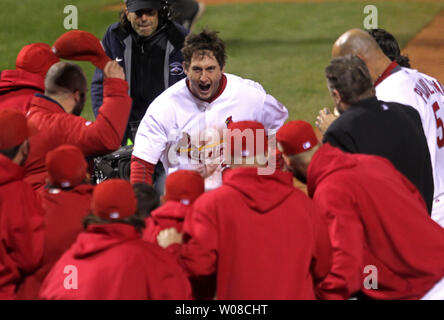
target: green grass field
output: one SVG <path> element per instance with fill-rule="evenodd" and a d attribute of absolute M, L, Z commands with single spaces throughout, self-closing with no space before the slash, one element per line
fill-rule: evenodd
<path fill-rule="evenodd" d="M 313 123 L 318 110 L 322 107 L 329 106 L 331 102 L 323 74 L 325 66 L 329 63 L 331 47 L 336 38 L 346 30 L 352 28 L 362 28 L 365 15 L 362 11 L 367 4 L 375 4 L 378 8 L 379 26 L 392 32 L 403 46 L 444 7 L 444 3 L 413 1 L 366 1 L 352 2 L 330 1 L 326 3 L 279 3 L 239 4 L 208 6 L 204 15 L 197 25 L 197 30 L 205 26 L 221 31 L 222 38 L 226 41 L 228 52 L 226 71 L 260 82 L 266 90 L 287 106 L 290 112 L 290 119 L 303 119 Z M 105 5 L 120 3 L 120 0 L 75 0 L 71 1 L 51 0 L 2 0 L 2 10 L 0 14 L 0 70 L 14 68 L 15 58 L 21 47 L 32 42 L 45 42 L 51 45 L 57 37 L 64 32 L 63 22 L 66 16 L 63 12 L 65 5 L 71 4 L 78 6 L 79 16 L 79 29 L 87 30 L 101 39 L 108 25 L 118 20 L 118 12 L 102 10 Z M 81 63 L 90 81 L 93 73 L 93 67 L 87 63 Z M 89 99 L 83 115 L 91 120 L 92 114 Z"/>

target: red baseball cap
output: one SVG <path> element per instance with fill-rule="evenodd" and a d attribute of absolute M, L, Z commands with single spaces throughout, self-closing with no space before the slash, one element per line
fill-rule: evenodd
<path fill-rule="evenodd" d="M 317 138 L 311 125 L 307 122 L 299 120 L 294 121 L 290 121 L 283 125 L 278 131 L 276 136 L 278 147 L 285 155 L 295 155 L 300 153 L 305 152 L 311 149 L 319 143 Z"/>
<path fill-rule="evenodd" d="M 110 59 L 105 52 L 99 39 L 92 34 L 88 32 L 80 30 L 71 30 L 60 36 L 55 42 L 52 48 L 53 51 L 57 57 L 69 60 L 85 61 L 89 61 L 95 65 L 98 69 L 104 69 L 105 66 Z"/>
<path fill-rule="evenodd" d="M 165 184 L 165 195 L 164 199 L 167 201 L 171 200 L 180 202 L 186 205 L 192 204 L 205 190 L 205 185 L 204 180 L 198 172 L 189 170 L 179 170 L 167 176 Z"/>
<path fill-rule="evenodd" d="M 254 121 L 241 121 L 237 122 L 231 122 L 228 126 L 227 140 L 230 138 L 231 156 L 236 157 L 250 157 L 265 154 L 268 150 L 268 139 L 264 127 L 261 123 Z M 257 149 L 258 145 L 263 145 L 263 148 Z"/>
<path fill-rule="evenodd" d="M 111 180 L 106 180 L 96 186 L 93 192 L 91 207 L 93 214 L 103 219 L 110 220 L 118 220 L 126 218 L 135 214 L 137 207 L 137 201 L 132 186 L 128 181 L 121 179 L 109 179 Z"/>
<path fill-rule="evenodd" d="M 16 69 L 23 70 L 32 73 L 38 74 L 45 77 L 48 70 L 52 65 L 60 61 L 60 59 L 54 55 L 49 45 L 44 43 L 33 43 L 23 47 L 17 56 L 16 61 Z"/>
<path fill-rule="evenodd" d="M 5 109 L 0 109 L 0 150 L 4 150 L 12 148 L 21 145 L 25 140 L 39 132 L 37 129 L 31 122 L 28 122 L 25 116 L 21 111 L 14 109 L 3 108 Z"/>
<path fill-rule="evenodd" d="M 46 158 L 46 166 L 49 178 L 51 184 L 55 186 L 64 188 L 77 186 L 83 182 L 87 173 L 88 165 L 81 150 L 78 147 L 70 145 L 62 145 L 47 153 Z"/>

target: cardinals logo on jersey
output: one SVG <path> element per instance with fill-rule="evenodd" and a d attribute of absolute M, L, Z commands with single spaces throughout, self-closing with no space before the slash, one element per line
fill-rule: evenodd
<path fill-rule="evenodd" d="M 229 116 L 225 121 L 225 123 L 227 127 L 227 129 L 229 125 L 233 122 L 232 117 L 233 116 Z"/>

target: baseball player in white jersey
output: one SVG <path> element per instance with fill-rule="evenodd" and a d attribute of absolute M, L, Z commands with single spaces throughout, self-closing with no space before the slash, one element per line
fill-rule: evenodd
<path fill-rule="evenodd" d="M 378 100 L 399 103 L 412 106 L 419 112 L 426 137 L 432 163 L 434 186 L 434 195 L 432 211 L 432 218 L 444 228 L 444 109 L 444 87 L 435 79 L 417 71 L 399 66 L 396 62 L 392 62 L 383 52 L 375 40 L 365 31 L 358 29 L 353 29 L 346 32 L 337 39 L 332 49 L 332 57 L 353 54 L 359 56 L 366 64 L 373 80 Z"/>
<path fill-rule="evenodd" d="M 260 84 L 224 72 L 226 55 L 223 42 L 215 32 L 205 30 L 199 34 L 187 36 L 182 52 L 184 56 L 184 68 L 187 78 L 177 83 L 158 96 L 149 107 L 139 127 L 136 135 L 131 166 L 131 183 L 151 182 L 152 167 L 161 160 L 168 174 L 179 169 L 193 169 L 199 171 L 205 178 L 206 190 L 220 186 L 223 163 L 223 130 L 232 122 L 248 120 L 261 122 L 269 133 L 280 128 L 288 117 L 288 110 L 273 97 L 265 92 Z"/>
<path fill-rule="evenodd" d="M 431 159 L 434 179 L 434 197 L 432 211 L 432 218 L 442 226 L 444 227 L 444 125 L 444 88 L 439 81 L 418 71 L 398 66 L 396 62 L 391 64 L 389 74 L 376 84 L 376 94 L 379 100 L 396 102 L 412 106 L 419 112 L 427 141 Z"/>

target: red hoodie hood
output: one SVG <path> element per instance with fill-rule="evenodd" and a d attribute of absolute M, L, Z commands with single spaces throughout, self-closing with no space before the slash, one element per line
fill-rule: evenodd
<path fill-rule="evenodd" d="M 311 161 L 307 170 L 307 188 L 309 196 L 312 198 L 319 183 L 325 178 L 334 172 L 347 168 L 356 167 L 357 161 L 352 154 L 348 154 L 343 152 L 339 149 L 331 146 L 330 144 L 326 143 L 320 147 L 320 149 L 316 152 Z"/>
<path fill-rule="evenodd" d="M 2 185 L 13 182 L 13 181 L 22 180 L 24 177 L 24 169 L 10 160 L 9 158 L 0 154 L 0 185 Z"/>
<path fill-rule="evenodd" d="M 133 226 L 120 223 L 109 223 L 111 224 L 97 225 L 89 225 L 86 230 L 78 236 L 72 247 L 74 258 L 81 259 L 93 254 L 106 250 L 121 243 L 134 240 L 141 239 L 141 235 Z"/>
<path fill-rule="evenodd" d="M 268 212 L 279 205 L 294 191 L 292 176 L 290 173 L 277 170 L 271 175 L 258 175 L 257 168 L 238 168 L 229 170 L 223 175 L 223 184 L 232 187 L 240 192 L 243 196 L 244 200 L 251 209 L 259 213 L 263 214 Z"/>
<path fill-rule="evenodd" d="M 171 220 L 169 219 L 180 220 L 184 220 L 187 213 L 190 207 L 183 204 L 177 201 L 173 201 L 171 200 L 166 202 L 162 205 L 162 206 L 151 212 L 151 217 L 156 220 L 161 219 L 166 219 Z"/>
<path fill-rule="evenodd" d="M 44 78 L 40 75 L 28 72 L 21 70 L 3 70 L 0 75 L 0 95 L 4 92 L 8 92 L 15 89 L 32 88 L 44 92 Z"/>

